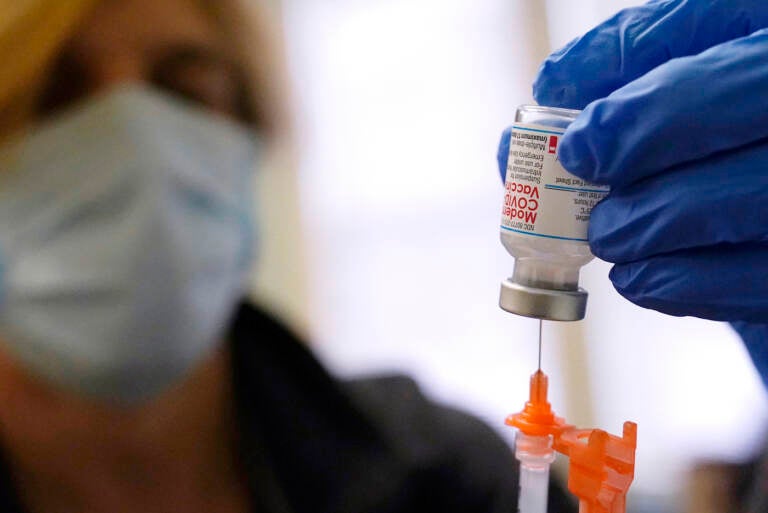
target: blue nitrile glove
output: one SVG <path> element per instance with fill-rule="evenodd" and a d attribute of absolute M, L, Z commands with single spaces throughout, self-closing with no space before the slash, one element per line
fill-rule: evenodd
<path fill-rule="evenodd" d="M 768 194 L 768 29 L 768 3 L 764 0 L 659 0 L 623 11 L 546 59 L 534 84 L 534 96 L 541 105 L 585 109 L 560 141 L 559 158 L 567 170 L 590 181 L 611 185 L 612 191 L 592 212 L 589 237 L 592 250 L 598 257 L 616 263 L 609 276 L 620 294 L 639 305 L 671 314 L 729 321 L 740 331 L 764 376 L 768 376 Z"/>
<path fill-rule="evenodd" d="M 666 0 L 624 11 L 545 60 L 533 91 L 539 104 L 585 108 L 560 141 L 559 158 L 568 171 L 593 182 L 612 185 L 612 193 L 592 211 L 589 240 L 597 257 L 616 263 L 610 275 L 618 291 L 633 302 L 668 313 L 731 321 L 768 322 L 768 90 L 768 31 L 758 29 L 768 26 L 768 3 L 764 0 L 722 0 L 718 1 Z"/>

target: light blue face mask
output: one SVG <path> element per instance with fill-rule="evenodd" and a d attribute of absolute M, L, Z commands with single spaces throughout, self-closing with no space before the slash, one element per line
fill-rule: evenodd
<path fill-rule="evenodd" d="M 253 134 L 245 128 L 178 100 L 139 86 L 129 86 L 97 98 L 21 140 L 2 148 L 0 182 L 0 342 L 32 372 L 47 381 L 92 397 L 129 403 L 153 397 L 181 378 L 222 340 L 237 301 L 243 296 L 254 245 L 252 176 L 256 147 Z"/>

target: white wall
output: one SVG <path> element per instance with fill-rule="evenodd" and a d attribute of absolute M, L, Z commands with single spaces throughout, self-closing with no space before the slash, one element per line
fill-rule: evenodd
<path fill-rule="evenodd" d="M 292 70 L 301 95 L 304 163 L 301 176 L 311 267 L 312 319 L 319 352 L 337 372 L 347 374 L 390 368 L 415 374 L 429 392 L 445 400 L 473 409 L 499 428 L 504 415 L 519 408 L 527 393 L 525 381 L 535 362 L 535 322 L 506 315 L 496 307 L 499 281 L 511 272 L 512 263 L 498 243 L 498 222 L 501 187 L 494 160 L 499 134 L 513 114 L 515 105 L 530 95 L 529 78 L 537 64 L 526 45 L 516 44 L 512 36 L 513 20 L 524 18 L 526 10 L 507 1 L 408 0 L 368 2 L 317 0 L 297 0 L 286 4 L 292 52 Z"/>

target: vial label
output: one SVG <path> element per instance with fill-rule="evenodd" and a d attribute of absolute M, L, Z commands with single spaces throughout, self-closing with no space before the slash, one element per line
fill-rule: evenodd
<path fill-rule="evenodd" d="M 504 201 L 501 220 L 502 231 L 553 239 L 587 242 L 587 232 L 591 210 L 609 191 L 609 187 L 587 182 L 567 172 L 557 159 L 557 146 L 565 129 L 518 123 L 513 126 L 510 143 L 510 150 L 506 173 Z"/>

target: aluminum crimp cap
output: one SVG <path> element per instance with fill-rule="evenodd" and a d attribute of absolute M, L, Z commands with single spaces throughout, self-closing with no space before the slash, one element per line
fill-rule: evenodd
<path fill-rule="evenodd" d="M 587 291 L 581 288 L 571 291 L 530 287 L 513 282 L 511 278 L 502 281 L 500 295 L 499 304 L 502 309 L 511 313 L 544 320 L 565 321 L 578 321 L 585 317 L 588 295 Z"/>

